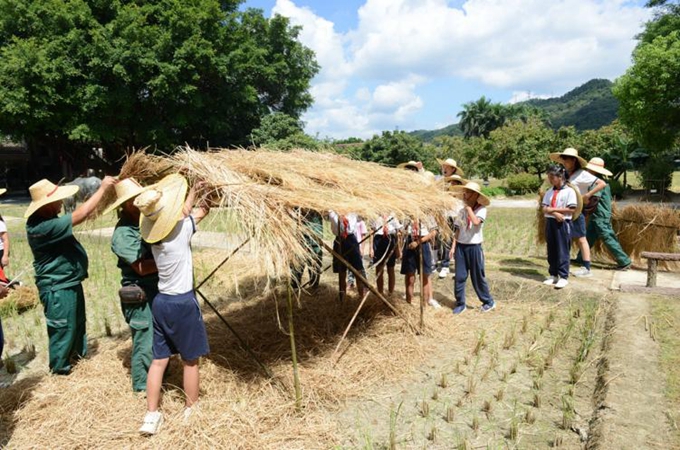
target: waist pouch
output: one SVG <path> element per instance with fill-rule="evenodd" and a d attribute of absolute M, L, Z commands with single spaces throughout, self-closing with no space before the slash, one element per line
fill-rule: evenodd
<path fill-rule="evenodd" d="M 145 291 L 137 285 L 134 284 L 121 287 L 118 292 L 120 299 L 122 303 L 144 303 L 147 299 Z"/>

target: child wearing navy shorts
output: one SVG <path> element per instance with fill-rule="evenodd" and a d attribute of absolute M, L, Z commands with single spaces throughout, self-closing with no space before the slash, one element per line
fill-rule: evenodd
<path fill-rule="evenodd" d="M 183 364 L 183 387 L 186 395 L 184 417 L 186 421 L 196 408 L 199 394 L 199 358 L 209 353 L 207 335 L 200 308 L 193 289 L 193 268 L 190 242 L 198 224 L 209 212 L 209 207 L 204 203 L 192 213 L 197 190 L 203 188 L 203 182 L 193 186 L 184 202 L 188 183 L 182 176 L 175 174 L 166 177 L 153 188 L 138 195 L 134 202 L 142 215 L 140 230 L 143 239 L 150 244 L 158 272 L 158 294 L 153 301 L 152 308 L 154 333 L 153 338 L 153 359 L 147 375 L 147 412 L 140 433 L 150 435 L 157 433 L 164 419 L 159 409 L 162 379 L 171 355 L 179 353 Z"/>
<path fill-rule="evenodd" d="M 411 303 L 413 298 L 415 282 L 415 274 L 419 273 L 422 278 L 421 284 L 424 298 L 428 299 L 428 303 L 432 306 L 436 308 L 440 307 L 439 303 L 432 297 L 432 290 L 430 280 L 430 276 L 434 269 L 431 245 L 437 234 L 436 224 L 432 218 L 427 218 L 422 220 L 406 219 L 404 226 L 405 238 L 402 253 L 402 263 L 400 273 L 405 276 L 406 303 Z M 422 274 L 420 269 L 421 265 L 422 258 Z"/>
<path fill-rule="evenodd" d="M 545 194 L 542 201 L 542 209 L 546 219 L 545 230 L 549 268 L 549 278 L 545 279 L 544 284 L 553 286 L 557 289 L 563 289 L 568 283 L 572 226 L 572 217 L 577 205 L 577 197 L 575 191 L 566 184 L 567 171 L 561 166 L 551 166 L 547 172 L 549 181 L 552 186 Z"/>
<path fill-rule="evenodd" d="M 329 217 L 332 233 L 336 236 L 333 245 L 334 252 L 341 255 L 350 265 L 360 273 L 364 274 L 363 262 L 355 232 L 357 225 L 358 219 L 357 215 L 352 213 L 343 215 L 339 215 L 334 211 L 329 211 Z M 339 300 L 343 301 L 346 295 L 347 279 L 347 268 L 334 254 L 333 261 L 333 272 L 338 274 L 339 286 Z M 364 283 L 357 279 L 357 290 L 360 297 L 363 297 L 364 291 Z"/>
<path fill-rule="evenodd" d="M 401 225 L 394 215 L 393 214 L 380 216 L 372 222 L 373 233 L 370 254 L 372 261 L 376 268 L 376 282 L 378 291 L 383 295 L 384 283 L 384 269 L 386 268 L 388 275 L 388 295 L 391 295 L 394 291 L 396 283 L 395 268 L 396 264 L 396 260 L 400 255 L 400 250 L 398 246 L 398 238 L 397 233 L 401 229 Z"/>

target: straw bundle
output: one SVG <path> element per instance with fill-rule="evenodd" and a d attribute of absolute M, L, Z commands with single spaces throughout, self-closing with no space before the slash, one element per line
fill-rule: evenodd
<path fill-rule="evenodd" d="M 680 213 L 676 210 L 666 207 L 647 203 L 630 205 L 619 210 L 614 203 L 612 215 L 612 226 L 624 251 L 634 260 L 640 261 L 640 253 L 644 251 L 657 252 L 675 252 L 680 251 L 678 247 L 677 236 L 680 229 Z M 606 251 L 599 240 L 593 248 L 594 253 L 600 255 L 607 255 Z"/>
<path fill-rule="evenodd" d="M 14 311 L 21 312 L 35 306 L 39 303 L 37 290 L 35 287 L 23 286 L 19 286 L 9 290 L 9 294 L 4 298 L 0 300 L 0 316 L 10 311 Z"/>
<path fill-rule="evenodd" d="M 434 218 L 444 234 L 450 233 L 446 224 L 445 211 L 450 210 L 457 200 L 433 183 L 417 173 L 383 167 L 377 164 L 352 160 L 340 155 L 296 150 L 288 153 L 264 151 L 226 150 L 200 153 L 187 147 L 168 157 L 151 156 L 138 153 L 129 158 L 122 169 L 120 178 L 133 177 L 143 183 L 153 182 L 170 173 L 179 172 L 186 176 L 191 184 L 200 178 L 210 186 L 202 195 L 214 205 L 232 209 L 241 232 L 251 237 L 256 252 L 266 272 L 273 277 L 288 276 L 290 264 L 305 262 L 310 256 L 303 237 L 307 229 L 301 225 L 300 208 L 317 211 L 323 215 L 332 209 L 340 214 L 357 213 L 366 220 L 394 213 L 400 220 L 406 217 L 417 219 Z"/>

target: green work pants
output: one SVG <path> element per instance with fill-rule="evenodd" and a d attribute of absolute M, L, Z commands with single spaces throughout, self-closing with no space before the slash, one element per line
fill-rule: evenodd
<path fill-rule="evenodd" d="M 143 303 L 121 303 L 121 308 L 125 319 L 130 328 L 132 340 L 131 365 L 131 375 L 133 391 L 138 392 L 146 391 L 147 374 L 153 358 L 152 352 L 153 336 L 153 320 L 151 308 L 153 299 L 157 292 L 156 290 L 144 289 L 147 296 L 147 301 Z"/>
<path fill-rule="evenodd" d="M 604 220 L 590 219 L 587 226 L 586 235 L 588 245 L 592 248 L 595 243 L 598 239 L 602 239 L 604 246 L 616 262 L 618 266 L 623 267 L 629 265 L 631 261 L 628 255 L 624 252 L 612 227 L 610 221 Z"/>
<path fill-rule="evenodd" d="M 40 292 L 40 299 L 43 306 L 47 325 L 49 344 L 49 366 L 52 373 L 59 374 L 68 374 L 71 370 L 71 363 L 73 358 L 81 358 L 86 355 L 87 347 L 85 302 L 82 285 L 78 284 L 72 287 L 51 291 Z"/>

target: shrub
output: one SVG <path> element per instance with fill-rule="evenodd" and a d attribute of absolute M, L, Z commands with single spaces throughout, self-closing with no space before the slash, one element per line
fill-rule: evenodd
<path fill-rule="evenodd" d="M 498 187 L 482 187 L 481 192 L 485 195 L 489 197 L 492 197 L 504 195 L 507 193 L 505 188 L 500 186 Z"/>
<path fill-rule="evenodd" d="M 613 197 L 617 199 L 623 198 L 623 193 L 624 195 L 625 188 L 621 182 L 618 180 L 612 178 L 608 180 L 608 184 L 610 185 L 610 188 L 612 196 Z"/>
<path fill-rule="evenodd" d="M 656 190 L 658 194 L 663 194 L 663 191 L 670 188 L 672 184 L 672 177 L 674 169 L 673 159 L 668 155 L 660 155 L 655 158 L 649 158 L 640 171 L 640 175 L 643 187 L 649 190 Z"/>
<path fill-rule="evenodd" d="M 523 194 L 537 192 L 540 187 L 543 183 L 542 179 L 533 174 L 525 173 L 520 173 L 509 176 L 506 181 L 509 189 L 512 193 L 521 195 Z"/>

